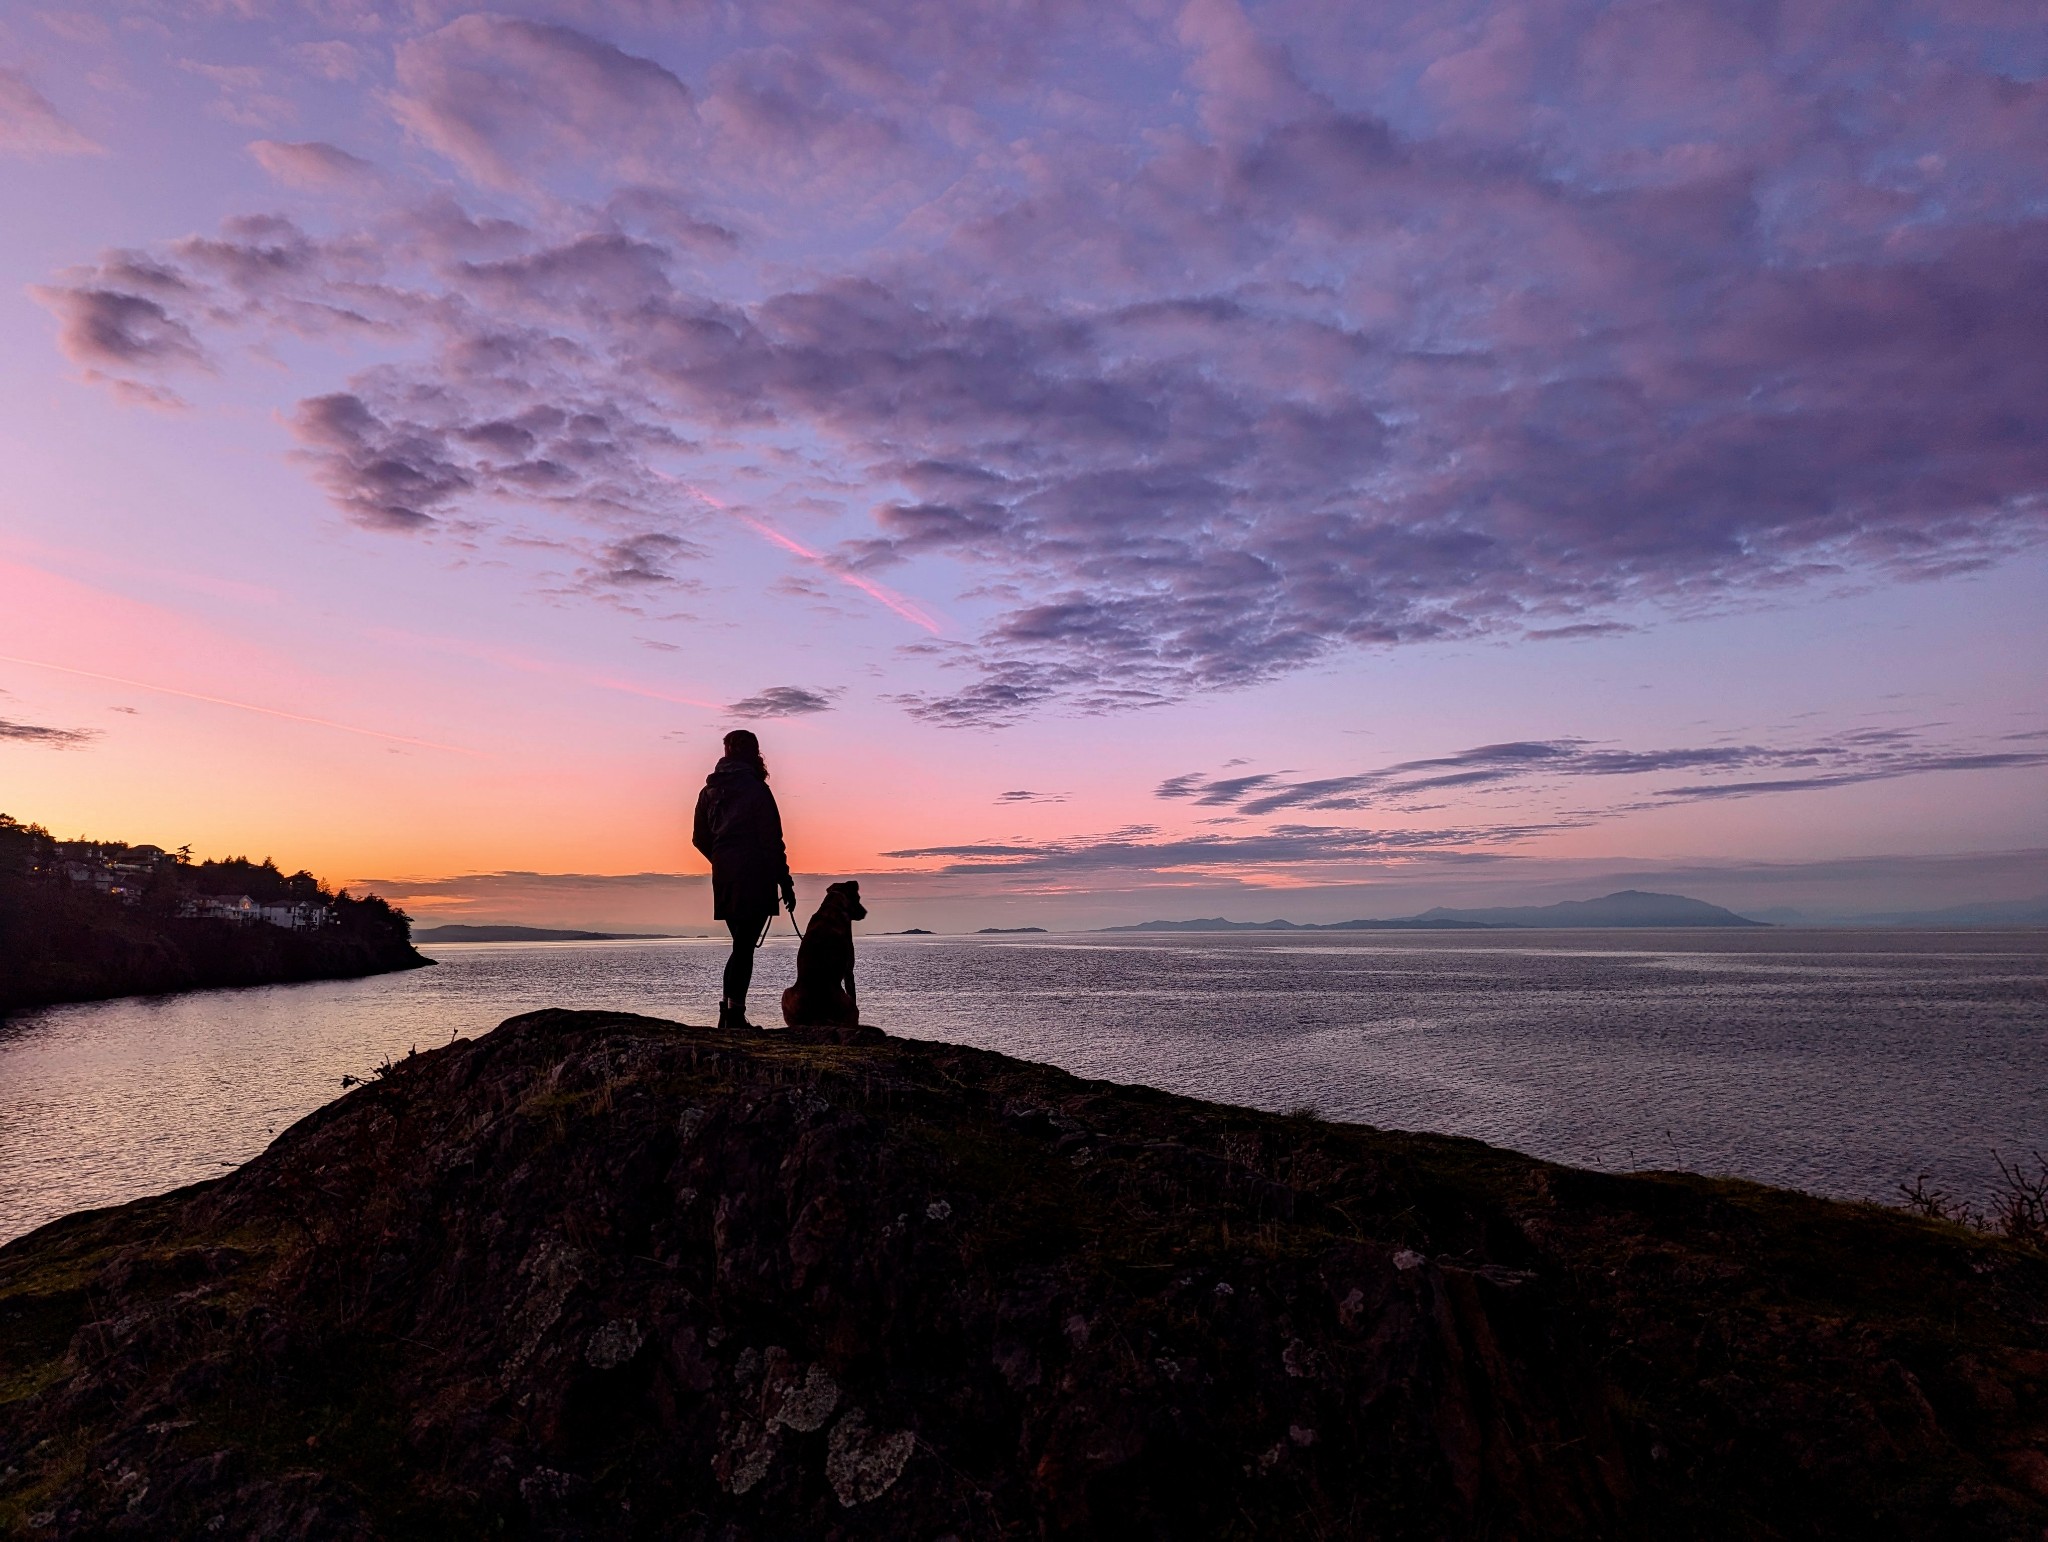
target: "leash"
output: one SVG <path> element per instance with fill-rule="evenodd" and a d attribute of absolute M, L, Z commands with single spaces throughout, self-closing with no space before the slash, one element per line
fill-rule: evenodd
<path fill-rule="evenodd" d="M 765 921 L 760 935 L 753 946 L 756 951 L 763 946 L 773 926 L 773 912 Z M 800 942 L 806 934 L 797 924 L 794 911 L 790 910 L 789 917 L 793 932 Z M 783 907 L 777 906 L 779 912 Z"/>

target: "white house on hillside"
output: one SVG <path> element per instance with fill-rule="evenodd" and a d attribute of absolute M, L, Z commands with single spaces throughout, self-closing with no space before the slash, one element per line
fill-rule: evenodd
<path fill-rule="evenodd" d="M 246 895 L 201 895 L 186 901 L 179 909 L 182 916 L 210 919 L 219 919 L 245 923 L 261 919 L 260 908 L 252 898 Z"/>
<path fill-rule="evenodd" d="M 260 903 L 246 895 L 207 895 L 188 900 L 179 910 L 182 916 L 226 920 L 243 924 L 261 922 L 289 930 L 311 930 L 330 924 L 334 918 L 332 910 L 322 902 L 306 900 Z"/>

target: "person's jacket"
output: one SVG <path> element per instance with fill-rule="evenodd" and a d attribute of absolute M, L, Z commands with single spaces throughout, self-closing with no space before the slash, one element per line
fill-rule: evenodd
<path fill-rule="evenodd" d="M 722 757 L 697 797 L 692 843 L 711 863 L 715 919 L 769 917 L 777 911 L 779 891 L 791 882 L 777 804 L 763 774 L 752 761 Z"/>

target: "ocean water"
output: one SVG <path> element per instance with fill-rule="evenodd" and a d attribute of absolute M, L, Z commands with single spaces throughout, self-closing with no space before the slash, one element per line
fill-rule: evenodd
<path fill-rule="evenodd" d="M 1982 1196 L 1996 1175 L 1993 1155 L 2048 1151 L 2048 931 L 1840 932 L 1710 931 L 861 939 L 863 1016 L 897 1034 L 971 1044 L 1105 1078 L 1271 1109 L 1313 1105 L 1325 1118 L 1467 1135 L 1561 1161 L 1619 1171 L 1666 1167 L 1744 1176 L 1839 1197 L 1884 1199 L 1920 1172 L 1960 1193 Z M 120 1202 L 225 1172 L 385 1059 L 486 1031 L 511 1014 L 546 1006 L 619 1008 L 703 1024 L 714 1015 L 724 941 L 435 945 L 438 967 L 365 980 L 133 999 L 49 1009 L 0 1023 L 0 1242 L 75 1209 Z M 793 938 L 763 949 L 753 1011 L 761 1021 L 793 971 Z"/>

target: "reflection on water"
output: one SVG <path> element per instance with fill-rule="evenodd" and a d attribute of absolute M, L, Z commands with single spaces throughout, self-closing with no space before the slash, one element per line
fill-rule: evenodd
<path fill-rule="evenodd" d="M 1554 1159 L 1613 1169 L 1676 1167 L 1742 1175 L 1848 1197 L 1881 1197 L 1921 1170 L 1965 1192 L 1981 1192 L 1993 1170 L 1990 1152 L 2048 1149 L 2048 933 L 1771 932 L 1347 935 L 1309 943 L 1265 936 L 1042 939 L 863 938 L 862 997 L 868 1019 L 901 1034 L 973 1044 L 1099 1077 L 1276 1109 L 1312 1103 L 1328 1118 L 1476 1136 Z M 50 1009 L 0 1026 L 0 1241 L 76 1208 L 112 1203 L 215 1175 L 259 1152 L 275 1134 L 387 1058 L 486 1031 L 508 1015 L 544 1006 L 622 1009 L 704 1023 L 713 1013 L 724 942 L 681 941 L 433 946 L 440 967 L 360 981 L 194 994 Z M 763 951 L 757 1016 L 792 972 L 793 937 Z"/>

